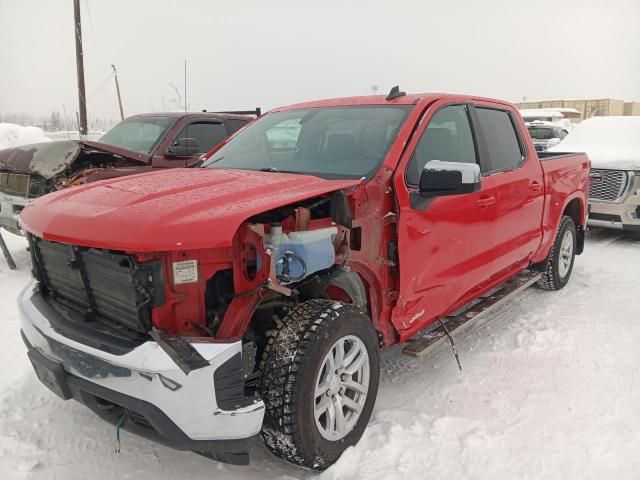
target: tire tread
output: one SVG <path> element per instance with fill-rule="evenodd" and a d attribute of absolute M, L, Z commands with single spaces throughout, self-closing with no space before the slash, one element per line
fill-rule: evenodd
<path fill-rule="evenodd" d="M 541 279 L 536 284 L 536 286 L 541 289 L 552 291 L 561 289 L 564 285 L 561 285 L 556 282 L 557 259 L 562 241 L 562 234 L 567 224 L 574 224 L 574 236 L 575 234 L 575 225 L 572 218 L 565 215 L 561 219 L 554 242 L 549 257 L 546 268 L 542 275 Z M 570 271 L 568 275 L 572 274 Z"/>
<path fill-rule="evenodd" d="M 297 431 L 298 406 L 295 401 L 299 380 L 304 373 L 298 367 L 309 354 L 317 333 L 325 323 L 332 322 L 347 311 L 360 312 L 355 306 L 332 300 L 314 299 L 300 304 L 286 315 L 268 340 L 262 356 L 260 365 L 261 375 L 259 389 L 265 404 L 265 415 L 262 432 L 263 438 L 267 446 L 276 456 L 300 466 L 315 469 L 327 467 L 321 458 L 310 459 L 300 447 Z"/>

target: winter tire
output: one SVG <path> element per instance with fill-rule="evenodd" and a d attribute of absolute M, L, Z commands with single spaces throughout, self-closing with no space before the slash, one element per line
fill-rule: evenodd
<path fill-rule="evenodd" d="M 561 220 L 557 235 L 552 248 L 546 268 L 536 285 L 540 288 L 548 290 L 560 290 L 567 284 L 571 275 L 575 259 L 576 249 L 576 241 L 577 235 L 575 223 L 571 217 L 563 216 Z"/>
<path fill-rule="evenodd" d="M 276 455 L 296 465 L 319 470 L 326 468 L 336 461 L 347 447 L 357 444 L 367 426 L 376 398 L 379 380 L 378 338 L 369 318 L 355 306 L 330 300 L 314 299 L 298 305 L 283 318 L 269 339 L 261 360 L 260 392 L 265 405 L 265 414 L 262 435 L 267 446 Z"/>

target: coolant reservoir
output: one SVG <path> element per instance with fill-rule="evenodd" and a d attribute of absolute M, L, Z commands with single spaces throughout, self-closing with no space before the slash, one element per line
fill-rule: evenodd
<path fill-rule="evenodd" d="M 271 234 L 266 237 L 267 243 L 272 250 L 272 255 L 276 262 L 276 272 L 278 280 L 282 284 L 298 281 L 317 271 L 329 268 L 335 263 L 335 253 L 332 241 L 332 236 L 337 234 L 337 227 L 331 227 L 308 231 L 292 232 L 288 234 L 282 233 L 281 225 L 272 225 Z"/>

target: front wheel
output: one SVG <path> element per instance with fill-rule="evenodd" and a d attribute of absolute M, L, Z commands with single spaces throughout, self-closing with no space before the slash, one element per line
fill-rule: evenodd
<path fill-rule="evenodd" d="M 274 334 L 270 337 L 262 357 L 260 391 L 266 409 L 262 434 L 266 444 L 273 453 L 288 461 L 307 468 L 324 469 L 336 461 L 346 448 L 356 444 L 364 432 L 375 403 L 379 380 L 378 338 L 369 318 L 354 306 L 333 301 L 316 299 L 308 301 L 295 307 L 280 322 Z"/>
<path fill-rule="evenodd" d="M 567 284 L 571 275 L 575 259 L 577 234 L 575 224 L 572 218 L 568 216 L 563 216 L 561 220 L 557 235 L 552 248 L 546 268 L 537 284 L 537 287 L 548 290 L 559 290 Z"/>

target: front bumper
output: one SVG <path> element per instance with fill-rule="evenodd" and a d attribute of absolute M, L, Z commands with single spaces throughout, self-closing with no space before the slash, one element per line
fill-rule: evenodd
<path fill-rule="evenodd" d="M 231 387 L 245 380 L 236 365 L 240 362 L 242 345 L 240 341 L 221 343 L 190 343 L 209 364 L 186 375 L 157 343 L 149 341 L 122 355 L 116 355 L 88 346 L 66 337 L 54 328 L 43 313 L 39 294 L 30 284 L 20 295 L 18 301 L 23 337 L 30 351 L 29 355 L 40 380 L 62 397 L 75 399 L 86 405 L 105 420 L 114 423 L 125 417 L 123 429 L 181 450 L 191 450 L 208 454 L 222 461 L 238 464 L 248 464 L 248 439 L 260 433 L 265 407 L 261 400 L 249 398 L 239 404 L 235 396 L 233 409 L 227 394 Z M 57 391 L 45 379 L 52 374 L 57 378 Z"/>
<path fill-rule="evenodd" d="M 5 228 L 13 233 L 22 235 L 18 217 L 21 210 L 29 203 L 30 199 L 23 197 L 0 192 L 0 226 Z"/>

